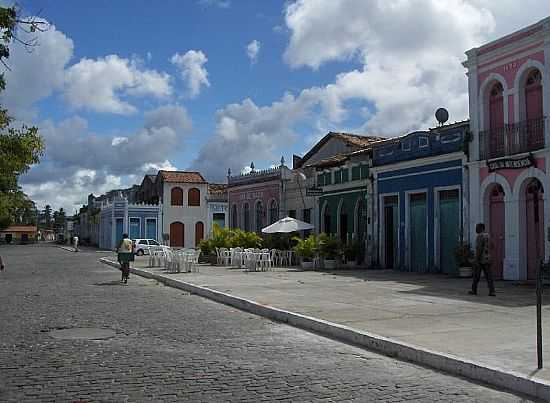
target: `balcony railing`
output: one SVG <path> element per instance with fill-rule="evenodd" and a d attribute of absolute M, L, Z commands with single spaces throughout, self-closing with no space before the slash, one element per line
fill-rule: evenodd
<path fill-rule="evenodd" d="M 545 118 L 543 117 L 537 119 L 527 120 L 512 124 L 505 125 L 504 127 L 480 132 L 480 159 L 491 159 L 521 153 L 533 151 L 544 148 L 545 144 L 544 136 L 545 130 Z"/>

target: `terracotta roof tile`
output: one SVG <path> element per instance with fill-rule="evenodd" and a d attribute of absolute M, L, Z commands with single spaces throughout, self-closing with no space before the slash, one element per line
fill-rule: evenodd
<path fill-rule="evenodd" d="M 207 183 L 206 181 L 199 172 L 177 171 L 160 171 L 160 175 L 161 175 L 164 182 L 175 183 Z"/>
<path fill-rule="evenodd" d="M 37 231 L 37 227 L 32 225 L 27 226 L 25 225 L 16 225 L 12 226 L 9 226 L 9 227 L 5 229 L 0 231 L 1 232 L 35 232 Z"/>

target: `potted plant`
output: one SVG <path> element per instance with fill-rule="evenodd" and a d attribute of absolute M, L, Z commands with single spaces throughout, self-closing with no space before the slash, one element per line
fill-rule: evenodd
<path fill-rule="evenodd" d="M 472 263 L 474 255 L 472 249 L 468 243 L 461 243 L 456 247 L 454 251 L 454 255 L 458 268 L 459 273 L 459 277 L 472 277 Z"/>
<path fill-rule="evenodd" d="M 301 265 L 302 269 L 307 270 L 313 268 L 313 259 L 317 252 L 318 246 L 318 242 L 317 238 L 313 233 L 307 238 L 303 239 L 297 236 L 292 239 L 296 242 L 296 244 L 293 249 L 297 256 L 301 257 Z"/>
<path fill-rule="evenodd" d="M 346 266 L 352 268 L 357 267 L 357 260 L 359 256 L 360 252 L 360 244 L 358 241 L 354 240 L 344 246 L 344 254 L 346 261 Z"/>
<path fill-rule="evenodd" d="M 217 258 L 213 244 L 212 240 L 208 239 L 209 240 L 201 240 L 200 244 L 199 244 L 201 252 L 200 258 L 201 262 L 206 262 L 212 265 L 216 265 L 217 263 Z"/>
<path fill-rule="evenodd" d="M 341 245 L 340 241 L 336 238 L 332 236 L 322 233 L 319 238 L 319 250 L 321 255 L 324 259 L 323 258 L 324 269 L 335 269 L 337 265 L 336 259 L 341 255 Z"/>

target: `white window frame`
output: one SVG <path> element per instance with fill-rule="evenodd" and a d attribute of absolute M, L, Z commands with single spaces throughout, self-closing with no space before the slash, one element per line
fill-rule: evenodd
<path fill-rule="evenodd" d="M 419 148 L 421 149 L 429 147 L 429 137 L 427 136 L 419 136 Z M 422 141 L 426 141 L 425 142 L 423 145 Z"/>

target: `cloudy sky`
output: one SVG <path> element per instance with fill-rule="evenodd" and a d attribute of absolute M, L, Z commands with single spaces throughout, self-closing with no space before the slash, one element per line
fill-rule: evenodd
<path fill-rule="evenodd" d="M 390 136 L 434 125 L 433 111 L 442 105 L 450 111 L 451 121 L 467 118 L 467 86 L 462 63 L 465 51 L 550 15 L 549 0 L 320 0 L 270 1 L 241 0 L 91 1 L 22 0 L 18 2 L 28 16 L 38 14 L 51 25 L 48 31 L 37 36 L 39 45 L 30 52 L 21 47 L 13 47 L 7 74 L 7 88 L 0 100 L 19 121 L 38 126 L 48 146 L 43 162 L 21 179 L 25 191 L 42 207 L 47 203 L 74 212 L 86 199 L 87 195 L 141 182 L 142 174 L 160 169 L 198 169 L 210 181 L 223 181 L 228 168 L 237 173 L 253 161 L 257 167 L 269 167 L 283 156 L 290 162 L 292 154 L 304 154 L 315 141 L 330 130 Z"/>

